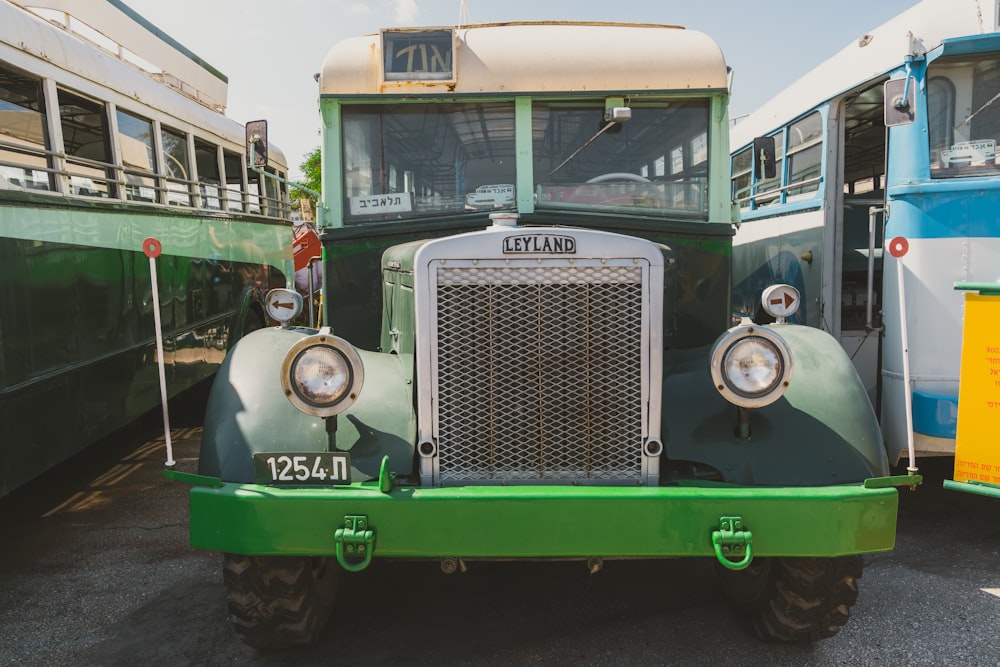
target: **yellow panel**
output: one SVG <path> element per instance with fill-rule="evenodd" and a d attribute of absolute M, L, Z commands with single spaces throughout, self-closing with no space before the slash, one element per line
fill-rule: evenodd
<path fill-rule="evenodd" d="M 966 294 L 957 429 L 954 480 L 959 481 L 974 481 L 1000 485 L 1000 389 L 1000 326 L 1000 296 L 988 296 L 977 294 Z"/>

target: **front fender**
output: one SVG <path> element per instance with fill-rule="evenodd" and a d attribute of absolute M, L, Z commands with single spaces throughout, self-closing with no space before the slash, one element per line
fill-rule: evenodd
<path fill-rule="evenodd" d="M 851 361 L 834 338 L 816 328 L 794 325 L 774 325 L 770 328 L 785 339 L 791 350 L 794 368 L 788 391 L 770 406 L 750 410 L 750 438 L 741 440 L 737 431 L 737 410 L 712 385 L 709 368 L 710 348 L 665 352 L 662 431 L 668 459 L 705 463 L 718 471 L 726 482 L 751 485 L 804 486 L 849 483 L 890 474 L 878 421 Z"/>
<path fill-rule="evenodd" d="M 254 332 L 241 339 L 228 354 L 214 381 L 206 409 L 198 473 L 227 481 L 249 483 L 254 482 L 253 454 L 259 452 L 328 451 L 328 438 L 324 420 L 302 413 L 286 399 L 280 384 L 280 369 L 286 352 L 295 342 L 315 332 L 311 330 L 270 328 Z M 351 453 L 352 478 L 359 480 L 377 478 L 382 457 L 389 456 L 390 470 L 399 474 L 410 474 L 413 468 L 416 423 L 411 392 L 410 370 L 405 358 L 395 355 L 358 350 L 365 368 L 365 382 L 356 403 L 337 418 L 336 448 Z"/>

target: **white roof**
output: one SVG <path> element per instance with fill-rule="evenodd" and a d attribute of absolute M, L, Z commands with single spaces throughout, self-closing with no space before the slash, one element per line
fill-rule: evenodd
<path fill-rule="evenodd" d="M 921 55 L 937 47 L 945 38 L 992 33 L 999 29 L 997 0 L 924 0 L 875 29 L 859 35 L 857 39 L 787 88 L 744 119 L 736 123 L 731 130 L 731 146 L 735 150 L 751 142 L 754 136 L 762 136 L 822 103 L 902 64 L 906 55 Z"/>
<path fill-rule="evenodd" d="M 116 45 L 124 48 L 160 70 L 154 73 L 161 76 L 165 83 L 208 106 L 223 110 L 227 104 L 228 82 L 224 75 L 132 10 L 120 0 L 2 0 L 26 9 L 59 12 L 72 17 Z M 48 50 L 59 47 L 52 40 L 42 43 L 21 45 L 26 49 L 37 49 L 44 58 Z M 10 34 L 9 43 L 23 42 L 18 34 Z M 60 62 L 63 67 L 71 66 L 71 62 Z"/>
<path fill-rule="evenodd" d="M 727 70 L 721 49 L 703 33 L 675 26 L 613 23 L 534 22 L 462 26 L 455 28 L 458 40 L 455 50 L 456 82 L 450 83 L 425 81 L 417 83 L 382 82 L 381 38 L 378 34 L 348 39 L 335 45 L 326 56 L 321 75 L 321 95 L 373 94 L 385 92 L 455 93 L 500 92 L 687 90 L 727 89 Z"/>

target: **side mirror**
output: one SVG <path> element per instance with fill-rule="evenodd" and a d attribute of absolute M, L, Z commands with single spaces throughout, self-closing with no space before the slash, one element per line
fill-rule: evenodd
<path fill-rule="evenodd" d="M 246 136 L 247 164 L 251 167 L 266 167 L 268 163 L 268 155 L 267 120 L 249 121 L 245 126 Z"/>
<path fill-rule="evenodd" d="M 754 174 L 757 180 L 771 179 L 776 177 L 775 144 L 775 138 L 772 136 L 754 138 L 753 146 Z"/>

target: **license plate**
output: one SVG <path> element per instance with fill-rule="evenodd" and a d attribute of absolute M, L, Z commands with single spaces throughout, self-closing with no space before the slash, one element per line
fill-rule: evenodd
<path fill-rule="evenodd" d="M 281 453 L 255 453 L 253 457 L 256 481 L 261 484 L 276 485 L 322 485 L 349 484 L 351 475 L 350 454 L 343 452 L 283 452 Z"/>

